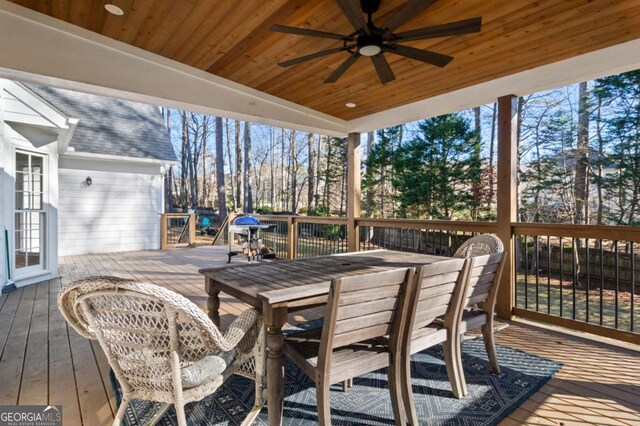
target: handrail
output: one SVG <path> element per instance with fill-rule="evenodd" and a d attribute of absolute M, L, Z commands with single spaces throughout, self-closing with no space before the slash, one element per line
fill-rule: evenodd
<path fill-rule="evenodd" d="M 294 223 L 306 223 L 329 224 L 346 224 L 347 219 L 343 217 L 310 216 L 286 215 L 256 215 L 257 218 L 263 220 L 274 221 L 287 222 L 291 220 Z"/>
<path fill-rule="evenodd" d="M 481 232 L 494 233 L 497 229 L 497 224 L 493 222 L 463 221 L 424 220 L 416 219 L 378 219 L 358 218 L 355 220 L 358 226 L 367 226 L 393 228 L 426 229 L 441 230 L 449 230 L 473 232 Z"/>
<path fill-rule="evenodd" d="M 532 236 L 545 236 L 549 235 L 576 238 L 600 239 L 630 241 L 640 241 L 640 227 L 624 226 L 593 225 L 555 224 L 513 222 L 511 225 L 513 235 L 525 234 Z"/>

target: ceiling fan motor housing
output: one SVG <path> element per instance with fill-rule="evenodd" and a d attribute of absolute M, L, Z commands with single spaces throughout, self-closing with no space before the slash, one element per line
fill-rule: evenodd
<path fill-rule="evenodd" d="M 357 41 L 357 48 L 359 53 L 364 56 L 374 56 L 380 52 L 382 47 L 383 42 L 382 38 L 380 34 L 372 33 L 371 35 L 363 34 L 358 36 Z"/>
<path fill-rule="evenodd" d="M 374 14 L 379 8 L 380 4 L 380 0 L 362 0 L 360 1 L 361 9 L 365 14 Z"/>

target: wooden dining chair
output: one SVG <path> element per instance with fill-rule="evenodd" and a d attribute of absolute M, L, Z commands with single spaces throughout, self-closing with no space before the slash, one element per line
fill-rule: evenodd
<path fill-rule="evenodd" d="M 481 327 L 484 342 L 493 373 L 499 374 L 500 370 L 494 340 L 494 316 L 499 284 L 507 257 L 503 251 L 493 254 L 473 257 L 469 258 L 471 266 L 464 304 L 464 308 L 459 331 L 462 335 L 468 331 Z"/>
<path fill-rule="evenodd" d="M 405 424 L 399 387 L 398 368 L 402 329 L 405 323 L 413 269 L 400 269 L 378 273 L 332 279 L 323 327 L 289 334 L 285 339 L 285 354 L 306 374 L 316 382 L 317 408 L 320 425 L 330 425 L 330 385 L 389 366 L 389 385 L 396 424 Z M 373 339 L 383 336 L 391 336 L 384 344 Z"/>
<path fill-rule="evenodd" d="M 417 425 L 418 421 L 412 389 L 411 368 L 411 355 L 443 342 L 444 359 L 453 395 L 459 399 L 467 393 L 462 370 L 460 347 L 460 325 L 471 263 L 471 259 L 452 259 L 418 267 L 414 275 L 407 320 L 403 329 L 400 373 L 402 384 L 402 397 L 409 424 Z"/>

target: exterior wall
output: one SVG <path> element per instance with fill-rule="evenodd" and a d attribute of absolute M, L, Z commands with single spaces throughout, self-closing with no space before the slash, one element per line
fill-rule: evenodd
<path fill-rule="evenodd" d="M 0 289 L 8 281 L 7 272 L 7 265 L 6 261 L 7 255 L 6 251 L 5 230 L 7 227 L 7 219 L 8 213 L 5 212 L 8 202 L 4 193 L 9 178 L 7 172 L 7 163 L 8 159 L 6 145 L 4 135 L 4 99 L 6 95 L 4 90 L 0 90 L 0 207 L 0 234 Z"/>
<path fill-rule="evenodd" d="M 154 163 L 118 161 L 68 155 L 60 157 L 59 180 L 59 218 L 58 249 L 61 256 L 66 255 L 156 249 L 160 249 L 160 215 L 163 211 L 163 192 L 162 165 Z M 89 187 L 83 183 L 87 177 L 91 177 L 92 183 Z"/>

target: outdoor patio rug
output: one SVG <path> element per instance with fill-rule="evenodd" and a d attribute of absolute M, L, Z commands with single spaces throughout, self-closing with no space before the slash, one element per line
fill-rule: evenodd
<path fill-rule="evenodd" d="M 463 342 L 463 362 L 469 394 L 460 400 L 452 398 L 444 364 L 441 345 L 414 355 L 412 365 L 413 388 L 418 415 L 422 425 L 495 425 L 540 388 L 561 368 L 562 364 L 518 350 L 498 345 L 498 355 L 502 371 L 499 376 L 492 375 L 482 339 Z M 394 424 L 385 370 L 354 378 L 354 386 L 344 394 L 338 384 L 332 387 L 331 401 L 332 425 L 377 425 Z M 240 425 L 254 401 L 253 381 L 240 377 L 234 376 L 214 394 L 197 403 L 187 404 L 186 411 L 189 425 Z M 293 364 L 287 360 L 285 366 L 286 376 L 284 418 L 283 425 L 317 425 L 315 384 Z M 148 402 L 134 401 L 127 411 L 126 419 L 129 425 L 142 425 L 152 415 L 156 408 Z M 178 425 L 172 407 L 158 424 L 163 425 Z M 261 426 L 267 424 L 267 413 L 265 407 L 254 423 Z M 114 385 L 118 405 L 120 400 L 119 389 Z M 112 374 L 112 384 L 117 384 Z"/>

